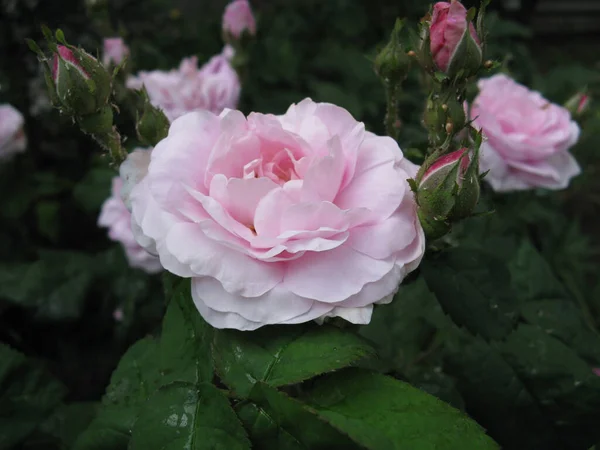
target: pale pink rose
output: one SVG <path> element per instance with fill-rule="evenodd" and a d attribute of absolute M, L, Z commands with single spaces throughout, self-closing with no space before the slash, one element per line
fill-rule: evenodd
<path fill-rule="evenodd" d="M 130 77 L 127 82 L 127 88 L 139 89 L 145 85 L 150 99 L 153 105 L 162 109 L 171 122 L 186 113 L 194 111 L 205 110 L 218 114 L 225 108 L 236 108 L 241 89 L 238 75 L 229 62 L 231 56 L 231 50 L 226 47 L 222 53 L 213 57 L 204 67 L 198 68 L 197 57 L 185 58 L 181 63 L 179 69 L 166 72 L 162 71 L 142 72 L 138 73 L 136 77 Z"/>
<path fill-rule="evenodd" d="M 128 210 L 131 210 L 130 197 L 131 192 L 134 186 L 140 182 L 146 175 L 148 170 L 152 149 L 150 148 L 137 148 L 128 155 L 126 159 L 119 168 L 119 174 L 122 181 L 122 186 L 120 192 L 120 196 Z"/>
<path fill-rule="evenodd" d="M 108 66 L 111 64 L 115 65 L 119 65 L 129 54 L 129 49 L 122 38 L 117 37 L 115 38 L 105 38 L 103 42 L 103 65 Z"/>
<path fill-rule="evenodd" d="M 8 104 L 4 104 L 0 106 L 0 160 L 7 159 L 18 153 L 23 152 L 26 148 L 27 144 L 27 140 L 23 130 L 24 122 L 23 115 L 15 108 Z"/>
<path fill-rule="evenodd" d="M 123 247 L 130 266 L 141 269 L 148 273 L 159 273 L 162 269 L 160 262 L 157 257 L 150 254 L 135 241 L 131 227 L 131 214 L 121 199 L 120 193 L 123 182 L 119 177 L 114 177 L 112 183 L 112 195 L 103 204 L 100 215 L 98 219 L 98 225 L 109 229 L 108 234 L 111 240 L 121 243 Z"/>
<path fill-rule="evenodd" d="M 119 307 L 113 311 L 113 317 L 116 322 L 122 322 L 124 318 L 124 314 L 123 309 Z"/>
<path fill-rule="evenodd" d="M 454 0 L 450 2 L 439 2 L 434 5 L 430 29 L 430 46 L 433 59 L 437 67 L 443 72 L 447 71 L 456 49 L 466 29 L 468 23 L 470 33 L 474 41 L 478 44 L 480 43 L 473 24 L 467 22 L 467 9 L 458 1 Z"/>
<path fill-rule="evenodd" d="M 478 84 L 480 91 L 471 108 L 471 114 L 476 128 L 482 129 L 486 140 L 482 146 L 480 164 L 482 172 L 491 170 L 484 179 L 498 192 L 538 188 L 563 189 L 567 187 L 571 178 L 580 173 L 580 168 L 576 161 L 568 151 L 578 140 L 580 130 L 567 109 L 552 103 L 545 99 L 537 92 L 531 91 L 505 75 L 499 74 L 487 79 L 480 80 Z"/>
<path fill-rule="evenodd" d="M 341 317 L 353 323 L 369 323 L 374 303 L 388 303 L 405 275 L 417 267 L 424 253 L 424 235 L 416 215 L 414 198 L 406 180 L 416 175 L 417 167 L 405 159 L 394 139 L 371 134 L 343 108 L 306 99 L 280 116 L 252 113 L 247 118 L 239 111 L 226 110 L 218 116 L 207 111 L 189 113 L 171 124 L 168 136 L 153 149 L 148 173 L 134 189 L 131 196 L 134 233 L 140 244 L 159 255 L 164 268 L 179 276 L 192 278 L 192 298 L 201 314 L 213 327 L 251 330 L 269 324 L 292 324 L 332 317 Z"/>
<path fill-rule="evenodd" d="M 236 39 L 240 37 L 245 30 L 251 35 L 256 35 L 256 24 L 254 16 L 248 0 L 233 0 L 226 8 L 223 17 L 222 23 L 223 31 Z"/>

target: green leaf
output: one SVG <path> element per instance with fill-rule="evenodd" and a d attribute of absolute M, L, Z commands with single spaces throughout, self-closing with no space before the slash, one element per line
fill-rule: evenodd
<path fill-rule="evenodd" d="M 458 341 L 451 340 L 445 360 L 444 370 L 457 380 L 457 388 L 464 399 L 468 411 L 504 448 L 543 449 L 562 448 L 559 436 L 536 399 L 513 368 L 508 364 L 498 350 L 487 343 L 480 337 L 475 338 L 460 330 Z"/>
<path fill-rule="evenodd" d="M 367 449 L 376 450 L 410 449 L 417 450 L 442 449 L 446 450 L 483 449 L 498 449 L 498 445 L 492 440 L 478 424 L 459 411 L 428 394 L 407 384 L 386 376 L 357 369 L 348 369 L 318 379 L 308 391 L 305 400 L 308 405 L 313 408 L 317 415 Z"/>
<path fill-rule="evenodd" d="M 184 279 L 179 282 L 172 294 L 163 323 L 163 329 L 160 342 L 160 363 L 163 385 L 173 381 L 208 382 L 212 381 L 214 369 L 211 354 L 211 343 L 213 330 L 202 318 L 193 304 L 190 291 L 190 279 Z"/>
<path fill-rule="evenodd" d="M 79 435 L 86 429 L 94 418 L 99 407 L 99 403 L 89 402 L 82 402 L 78 403 L 73 403 L 60 406 L 52 416 L 40 427 L 41 431 L 54 437 L 60 442 L 62 448 L 71 448 Z"/>
<path fill-rule="evenodd" d="M 432 338 L 438 326 L 445 318 L 440 306 L 435 297 L 428 289 L 423 276 L 408 284 L 402 284 L 393 301 L 388 305 L 376 306 L 370 323 L 360 328 L 359 333 L 373 343 L 380 358 L 377 362 L 383 362 L 388 370 L 394 369 L 403 372 L 417 360 Z"/>
<path fill-rule="evenodd" d="M 196 450 L 211 450 L 215 449 L 230 450 L 243 450 L 251 448 L 250 443 L 240 422 L 230 405 L 227 398 L 213 385 L 206 383 L 193 384 L 187 383 L 175 383 L 163 387 L 150 397 L 133 429 L 130 450 L 145 450 L 152 449 L 175 450 L 185 449 Z"/>
<path fill-rule="evenodd" d="M 303 450 L 333 449 L 348 450 L 359 447 L 346 436 L 319 419 L 314 413 L 307 410 L 301 402 L 293 399 L 262 382 L 258 382 L 253 387 L 250 394 L 251 402 L 242 402 L 237 405 L 236 411 L 250 435 L 254 449 Z"/>
<path fill-rule="evenodd" d="M 26 264 L 10 264 L 0 265 L 0 297 L 10 301 L 20 306 L 34 309 L 38 318 L 51 320 L 74 319 L 81 315 L 85 299 L 92 283 L 92 260 L 89 256 L 82 253 L 61 251 L 41 251 L 37 261 Z"/>
<path fill-rule="evenodd" d="M 65 387 L 56 380 L 37 362 L 29 359 L 22 354 L 0 343 L 0 450 L 13 448 L 26 438 L 45 420 L 50 416 L 53 411 L 60 403 L 65 393 Z"/>
<path fill-rule="evenodd" d="M 559 432 L 564 442 L 568 443 L 568 448 L 588 448 L 600 439 L 600 431 L 597 426 L 600 421 L 600 378 L 592 372 L 591 367 L 581 359 L 573 350 L 535 326 L 525 324 L 520 326 L 502 343 L 497 345 L 502 354 L 544 408 L 547 416 Z"/>
<path fill-rule="evenodd" d="M 544 258 L 542 257 L 528 240 L 524 240 L 520 245 L 515 256 L 511 260 L 509 266 L 510 271 L 514 288 L 518 295 L 520 300 L 529 300 L 559 298 L 564 298 L 566 293 L 560 282 L 556 278 L 551 268 Z"/>
<path fill-rule="evenodd" d="M 516 298 L 510 287 L 510 275 L 503 261 L 481 251 L 466 249 L 455 249 L 440 254 L 423 262 L 422 271 L 429 288 L 436 296 L 443 309 L 457 325 L 465 327 L 474 334 L 478 334 L 488 339 L 501 339 L 512 330 L 518 317 Z"/>
<path fill-rule="evenodd" d="M 40 234 L 55 243 L 58 239 L 60 230 L 60 203 L 56 201 L 41 201 L 36 206 L 36 210 L 38 229 Z"/>
<path fill-rule="evenodd" d="M 600 338 L 596 332 L 590 329 L 583 319 L 580 309 L 572 302 L 565 300 L 541 300 L 524 304 L 521 308 L 521 315 L 527 323 L 537 326 L 551 336 L 556 338 L 570 347 L 591 364 L 600 366 Z"/>
<path fill-rule="evenodd" d="M 114 170 L 106 168 L 94 168 L 88 172 L 82 180 L 74 187 L 73 194 L 74 198 L 84 211 L 91 213 L 99 211 L 104 201 L 110 196 L 111 186 L 111 180 L 117 175 Z"/>
<path fill-rule="evenodd" d="M 331 326 L 319 326 L 315 324 L 292 326 L 275 326 L 265 327 L 251 333 L 228 330 L 219 330 L 215 331 L 214 351 L 215 365 L 220 378 L 238 395 L 246 397 L 255 382 L 260 381 L 276 387 L 295 383 L 311 378 L 316 375 L 342 368 L 352 364 L 363 358 L 374 354 L 374 350 L 356 334 Z"/>
<path fill-rule="evenodd" d="M 155 392 L 160 383 L 161 379 L 157 364 L 158 356 L 158 344 L 153 338 L 147 337 L 135 343 L 124 355 L 112 375 L 110 384 L 102 401 L 102 406 L 97 416 L 86 431 L 79 437 L 74 446 L 74 450 L 127 450 L 129 443 L 132 429 L 145 402 L 149 396 Z"/>

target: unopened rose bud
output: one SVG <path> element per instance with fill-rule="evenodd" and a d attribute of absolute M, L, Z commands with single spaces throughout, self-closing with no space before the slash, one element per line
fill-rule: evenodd
<path fill-rule="evenodd" d="M 581 92 L 576 94 L 572 97 L 565 103 L 565 107 L 569 110 L 574 117 L 580 117 L 586 113 L 589 109 L 590 105 L 590 96 L 583 92 Z"/>
<path fill-rule="evenodd" d="M 471 158 L 468 149 L 464 148 L 441 157 L 426 170 L 418 184 L 417 195 L 417 202 L 419 206 L 419 216 L 424 227 L 433 239 L 440 237 L 439 233 L 446 229 L 440 225 L 434 228 L 432 224 L 440 224 L 445 223 L 448 227 L 450 223 L 470 216 L 478 202 L 480 194 L 478 160 L 476 156 Z"/>
<path fill-rule="evenodd" d="M 401 42 L 400 35 L 403 25 L 402 20 L 397 20 L 388 42 L 384 48 L 378 53 L 375 59 L 374 65 L 376 73 L 385 81 L 394 84 L 402 82 L 407 77 L 411 62 L 411 58 L 404 50 Z"/>
<path fill-rule="evenodd" d="M 93 57 L 81 49 L 71 48 L 58 44 L 52 63 L 52 80 L 58 101 L 62 106 L 75 115 L 82 116 L 94 113 L 107 105 L 111 90 L 111 77 L 102 65 Z"/>
<path fill-rule="evenodd" d="M 111 65 L 116 66 L 120 65 L 125 58 L 129 55 L 129 49 L 122 38 L 118 37 L 114 38 L 105 38 L 103 42 L 103 64 L 107 67 Z"/>
<path fill-rule="evenodd" d="M 429 32 L 431 54 L 436 67 L 450 77 L 460 76 L 465 78 L 475 74 L 482 64 L 482 53 L 481 42 L 472 23 L 467 18 L 467 9 L 458 1 L 454 0 L 450 2 L 439 2 L 434 5 Z"/>
<path fill-rule="evenodd" d="M 240 39 L 245 32 L 252 36 L 256 35 L 256 22 L 250 5 L 248 0 L 233 0 L 226 8 L 223 17 L 222 26 L 226 41 L 229 42 L 232 40 L 236 41 Z"/>

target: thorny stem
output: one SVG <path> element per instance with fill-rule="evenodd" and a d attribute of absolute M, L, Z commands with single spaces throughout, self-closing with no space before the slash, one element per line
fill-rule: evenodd
<path fill-rule="evenodd" d="M 120 135 L 114 126 L 110 132 L 101 134 L 91 134 L 92 138 L 103 148 L 109 152 L 112 160 L 112 164 L 118 168 L 122 162 L 126 159 L 127 153 L 123 148 Z"/>
<path fill-rule="evenodd" d="M 387 82 L 387 102 L 385 122 L 386 128 L 386 133 L 395 140 L 397 140 L 398 132 L 397 122 L 398 120 L 398 111 L 397 107 L 400 88 L 399 84 Z"/>

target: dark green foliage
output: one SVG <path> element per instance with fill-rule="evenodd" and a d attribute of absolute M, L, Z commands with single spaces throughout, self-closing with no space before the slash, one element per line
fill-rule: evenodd
<path fill-rule="evenodd" d="M 358 331 L 311 324 L 289 327 L 268 327 L 253 333 L 213 330 L 200 318 L 189 296 L 189 282 L 165 276 L 167 307 L 160 278 L 129 268 L 122 250 L 95 224 L 115 173 L 94 143 L 55 110 L 44 109 L 42 76 L 24 38 L 41 39 L 40 24 L 61 28 L 70 42 L 96 54 L 103 36 L 122 34 L 133 51 L 126 70 L 170 69 L 194 53 L 202 63 L 221 50 L 220 19 L 226 0 L 203 2 L 184 0 L 107 0 L 107 14 L 86 7 L 82 0 L 0 2 L 0 103 L 10 102 L 25 114 L 29 149 L 11 161 L 0 161 L 0 338 L 17 352 L 0 343 L 0 448 L 105 450 L 161 448 L 285 449 L 498 448 L 484 432 L 506 449 L 586 450 L 599 442 L 600 380 L 591 369 L 600 366 L 597 212 L 600 201 L 599 165 L 600 117 L 597 106 L 580 122 L 583 137 L 573 151 L 584 170 L 567 191 L 496 195 L 484 187 L 481 210 L 496 209 L 493 215 L 462 222 L 442 245 L 444 251 L 428 254 L 417 274 L 404 281 L 392 305 L 376 306 L 371 324 Z M 427 4 L 417 0 L 252 0 L 259 20 L 257 40 L 252 48 L 240 106 L 244 112 L 282 113 L 292 103 L 307 97 L 344 106 L 371 131 L 383 134 L 384 90 L 373 69 L 373 59 L 386 40 L 397 16 L 413 25 L 426 12 Z M 497 59 L 511 75 L 539 90 L 552 101 L 562 102 L 586 85 L 593 97 L 600 98 L 600 79 L 592 57 L 573 62 L 572 54 L 594 54 L 594 41 L 586 48 L 555 48 L 524 27 L 489 14 L 488 57 Z M 410 73 L 399 99 L 400 147 L 417 163 L 427 136 L 421 122 L 425 97 L 417 72 Z M 136 147 L 134 115 L 123 107 L 114 116 L 129 149 Z M 117 307 L 124 313 L 120 323 L 112 315 Z"/>

